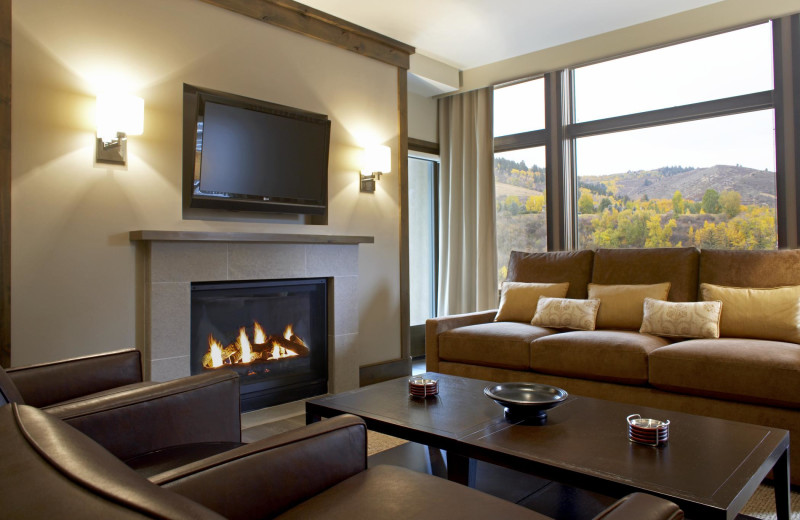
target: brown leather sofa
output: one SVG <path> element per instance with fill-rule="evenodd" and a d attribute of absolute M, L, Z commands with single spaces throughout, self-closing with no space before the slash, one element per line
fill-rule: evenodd
<path fill-rule="evenodd" d="M 241 419 L 238 376 L 235 372 L 226 370 L 184 378 L 163 383 L 143 381 L 140 351 L 132 349 L 5 370 L 0 367 L 0 405 L 10 402 L 35 406 L 75 427 L 145 476 L 241 446 Z"/>
<path fill-rule="evenodd" d="M 7 518 L 147 518 L 180 519 L 321 518 L 330 519 L 379 518 L 386 520 L 420 517 L 474 519 L 542 519 L 546 517 L 512 503 L 439 478 L 393 466 L 379 466 L 366 470 L 366 426 L 355 416 L 341 416 L 236 449 L 145 479 L 97 444 L 50 414 L 29 406 L 8 403 L 0 409 L 0 516 Z M 684 518 L 674 503 L 650 495 L 633 494 L 621 500 L 596 517 L 611 520 L 663 520 Z"/>
<path fill-rule="evenodd" d="M 494 322 L 496 310 L 430 319 L 426 325 L 426 370 L 492 381 L 532 381 L 561 387 L 575 394 L 787 429 L 791 434 L 791 463 L 792 483 L 800 486 L 800 344 L 751 338 L 733 338 L 676 340 L 640 333 L 635 330 L 560 331 L 517 322 Z M 569 281 L 568 298 L 587 298 L 587 284 L 655 284 L 670 281 L 669 301 L 697 301 L 700 283 L 740 287 L 775 287 L 800 285 L 800 250 L 760 251 L 698 250 L 694 248 L 666 248 L 658 249 L 607 249 L 544 253 L 511 252 L 508 281 L 557 283 Z"/>

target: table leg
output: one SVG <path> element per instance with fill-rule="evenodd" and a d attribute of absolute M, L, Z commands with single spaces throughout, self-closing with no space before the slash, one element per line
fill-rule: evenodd
<path fill-rule="evenodd" d="M 447 451 L 447 479 L 471 487 L 475 488 L 476 468 L 476 460 L 468 457 L 467 457 Z"/>
<path fill-rule="evenodd" d="M 306 425 L 321 421 L 321 416 L 308 412 L 306 412 Z"/>
<path fill-rule="evenodd" d="M 447 478 L 447 466 L 445 462 L 442 450 L 440 449 L 428 446 L 426 451 L 429 474 L 442 478 Z"/>
<path fill-rule="evenodd" d="M 787 446 L 787 449 L 779 458 L 773 468 L 777 519 L 780 520 L 790 520 L 791 514 L 790 479 L 789 450 Z"/>

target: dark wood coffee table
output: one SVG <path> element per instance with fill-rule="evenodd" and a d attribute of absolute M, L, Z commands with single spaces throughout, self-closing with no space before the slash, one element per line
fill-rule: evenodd
<path fill-rule="evenodd" d="M 410 398 L 407 392 L 407 378 L 401 378 L 306 402 L 307 423 L 348 412 L 363 418 L 369 429 L 447 451 L 447 478 L 466 484 L 474 482 L 474 460 L 481 460 L 614 497 L 620 497 L 637 490 L 664 497 L 679 504 L 688 517 L 700 519 L 734 519 L 769 471 L 773 471 L 778 519 L 790 520 L 789 465 L 788 461 L 789 433 L 784 430 L 584 397 L 570 396 L 564 403 L 549 411 L 545 425 L 505 420 L 502 407 L 483 396 L 483 390 L 490 382 L 428 372 L 425 376 L 439 379 L 439 395 L 428 399 Z M 670 420 L 670 440 L 664 447 L 652 447 L 631 443 L 627 438 L 626 417 L 634 412 L 646 417 Z"/>

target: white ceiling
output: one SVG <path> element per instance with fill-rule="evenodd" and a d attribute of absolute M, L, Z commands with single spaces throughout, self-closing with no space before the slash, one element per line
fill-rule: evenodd
<path fill-rule="evenodd" d="M 463 70 L 472 68 L 652 20 L 717 2 L 722 0 L 423 0 L 301 0 L 304 4 L 416 47 L 417 52 Z"/>

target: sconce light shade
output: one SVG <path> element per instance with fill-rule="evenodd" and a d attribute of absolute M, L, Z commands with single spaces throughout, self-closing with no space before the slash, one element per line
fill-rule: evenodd
<path fill-rule="evenodd" d="M 361 182 L 360 187 L 360 192 L 375 192 L 376 181 L 380 179 L 380 175 L 391 172 L 391 148 L 383 145 L 376 145 L 366 149 L 364 153 L 364 167 L 360 175 Z"/>
<path fill-rule="evenodd" d="M 96 120 L 97 128 L 96 159 L 97 163 L 126 164 L 127 160 L 127 135 L 139 135 L 143 133 L 144 100 L 135 96 L 113 93 L 98 95 L 96 105 Z"/>

